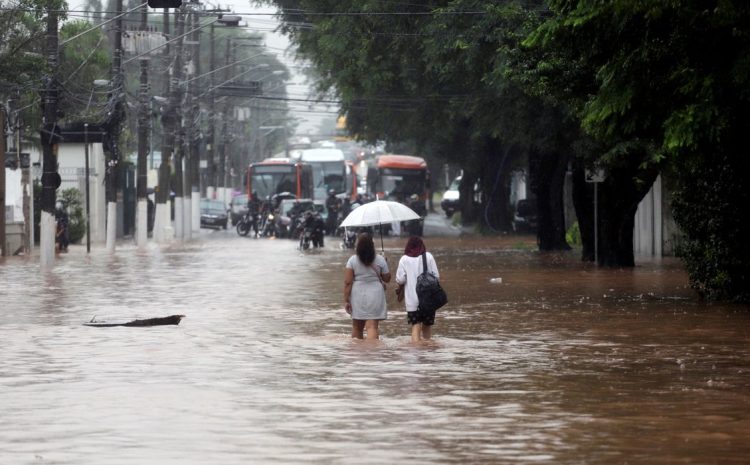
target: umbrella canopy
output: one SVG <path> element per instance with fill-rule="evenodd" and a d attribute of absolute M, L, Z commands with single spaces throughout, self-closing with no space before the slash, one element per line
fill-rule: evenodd
<path fill-rule="evenodd" d="M 366 203 L 354 209 L 343 221 L 340 226 L 345 227 L 369 226 L 413 220 L 417 220 L 421 218 L 414 210 L 398 202 L 379 200 Z"/>

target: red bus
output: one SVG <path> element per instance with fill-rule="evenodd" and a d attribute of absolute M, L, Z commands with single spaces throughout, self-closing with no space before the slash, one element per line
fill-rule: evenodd
<path fill-rule="evenodd" d="M 367 183 L 369 193 L 381 199 L 392 200 L 411 205 L 414 210 L 423 217 L 426 213 L 427 189 L 426 185 L 427 165 L 423 158 L 414 156 L 386 154 L 376 157 L 375 165 L 368 170 Z M 416 199 L 411 198 L 416 195 Z"/>
<path fill-rule="evenodd" d="M 313 176 L 312 167 L 308 164 L 292 160 L 288 158 L 267 158 L 261 162 L 251 164 L 247 169 L 245 182 L 248 199 L 257 196 L 256 200 L 265 200 L 274 195 L 286 192 L 293 194 L 299 199 L 306 198 L 312 198 L 313 190 Z"/>

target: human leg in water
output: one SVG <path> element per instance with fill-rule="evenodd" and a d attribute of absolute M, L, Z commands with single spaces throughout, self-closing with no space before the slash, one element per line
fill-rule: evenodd
<path fill-rule="evenodd" d="M 379 320 L 367 320 L 365 326 L 368 340 L 379 340 Z"/>
<path fill-rule="evenodd" d="M 365 320 L 360 320 L 352 319 L 352 339 L 363 339 L 364 337 Z"/>
<path fill-rule="evenodd" d="M 422 323 L 421 334 L 422 339 L 426 340 L 430 340 L 432 331 L 431 330 L 432 326 Z"/>
<path fill-rule="evenodd" d="M 412 325 L 411 332 L 411 336 L 412 342 L 418 342 L 421 340 L 422 328 L 423 327 L 422 323 L 415 323 Z"/>

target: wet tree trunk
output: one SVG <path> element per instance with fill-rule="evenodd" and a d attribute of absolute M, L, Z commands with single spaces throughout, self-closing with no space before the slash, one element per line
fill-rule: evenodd
<path fill-rule="evenodd" d="M 585 165 L 577 159 L 573 165 L 573 199 L 583 244 L 582 261 L 595 261 L 595 236 L 598 240 L 598 264 L 602 266 L 615 267 L 634 267 L 633 238 L 634 220 L 638 205 L 649 190 L 658 175 L 658 169 L 654 168 L 644 170 L 640 167 L 644 159 L 645 153 L 631 153 L 619 166 L 609 169 L 603 182 L 597 184 L 597 204 L 598 230 L 595 235 L 594 194 L 595 184 L 585 180 Z"/>
<path fill-rule="evenodd" d="M 594 239 L 593 190 L 593 184 L 585 182 L 585 167 L 581 161 L 575 160 L 573 163 L 573 178 L 572 176 L 573 189 L 572 193 L 574 206 L 579 227 L 583 249 L 582 252 L 582 261 L 587 261 L 592 262 L 595 260 Z"/>
<path fill-rule="evenodd" d="M 503 147 L 497 139 L 487 138 L 483 146 L 484 167 L 482 179 L 483 202 L 480 214 L 482 225 L 494 231 L 501 232 L 508 232 L 511 228 L 511 218 L 509 206 L 510 201 L 509 194 L 510 172 L 506 167 L 510 166 L 509 160 L 513 152 L 513 147 L 509 146 Z"/>
<path fill-rule="evenodd" d="M 461 220 L 463 225 L 467 225 L 475 223 L 478 219 L 477 214 L 477 210 L 474 204 L 474 188 L 477 178 L 476 173 L 465 167 L 459 187 L 459 200 L 461 215 Z"/>
<path fill-rule="evenodd" d="M 537 237 L 539 249 L 543 251 L 564 250 L 571 250 L 565 238 L 564 196 L 563 189 L 569 159 L 569 155 L 557 153 L 544 153 L 532 151 L 529 157 L 529 168 L 531 183 L 531 188 L 536 197 L 538 214 L 538 220 Z"/>
<path fill-rule="evenodd" d="M 633 156 L 628 166 L 614 169 L 598 187 L 598 262 L 599 266 L 616 267 L 634 267 L 633 237 L 634 218 L 638 205 L 650 188 L 658 174 L 658 170 L 653 168 L 646 171 L 639 169 L 641 157 Z"/>

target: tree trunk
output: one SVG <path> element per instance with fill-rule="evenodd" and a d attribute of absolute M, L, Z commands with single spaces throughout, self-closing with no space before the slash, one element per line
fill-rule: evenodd
<path fill-rule="evenodd" d="M 593 262 L 595 259 L 594 236 L 593 193 L 593 184 L 585 181 L 585 168 L 582 162 L 574 159 L 573 166 L 573 175 L 572 179 L 573 185 L 573 201 L 579 228 L 583 248 L 582 253 L 582 261 L 588 261 Z"/>
<path fill-rule="evenodd" d="M 599 183 L 598 200 L 598 262 L 599 266 L 616 267 L 634 267 L 633 237 L 634 218 L 638 205 L 650 188 L 659 173 L 655 167 L 645 171 L 639 169 L 640 157 L 632 156 L 628 166 L 612 170 L 603 183 Z"/>
<path fill-rule="evenodd" d="M 492 230 L 499 232 L 508 232 L 511 228 L 511 219 L 509 207 L 509 187 L 510 173 L 507 168 L 509 158 L 513 149 L 511 146 L 502 147 L 497 139 L 488 139 L 485 145 L 483 154 L 485 170 L 482 179 L 483 201 L 481 213 L 482 224 Z"/>
<path fill-rule="evenodd" d="M 543 251 L 564 250 L 570 250 L 565 237 L 564 196 L 563 188 L 568 164 L 569 156 L 557 153 L 542 153 L 532 151 L 529 157 L 531 188 L 536 196 L 538 221 L 537 234 L 539 249 Z"/>
<path fill-rule="evenodd" d="M 459 200 L 461 215 L 461 220 L 463 225 L 473 224 L 477 219 L 477 212 L 474 203 L 474 186 L 478 177 L 474 172 L 464 169 L 461 181 L 459 187 Z"/>

